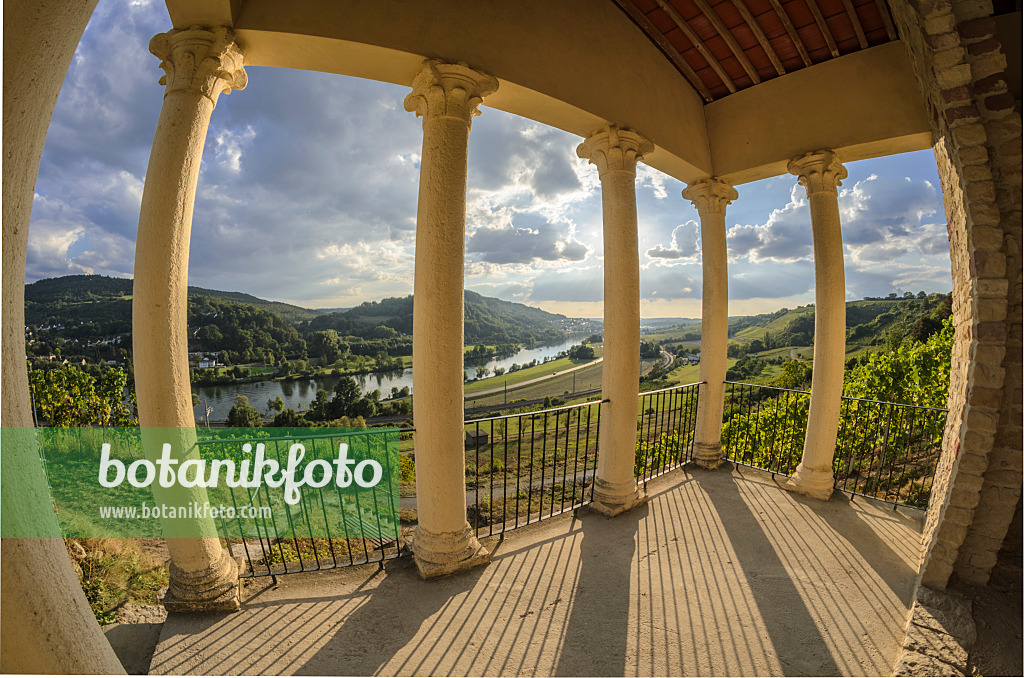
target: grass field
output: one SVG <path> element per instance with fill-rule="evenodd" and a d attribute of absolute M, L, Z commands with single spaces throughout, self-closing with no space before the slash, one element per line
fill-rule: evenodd
<path fill-rule="evenodd" d="M 514 385 L 537 378 L 549 375 L 553 372 L 569 369 L 593 361 L 574 361 L 567 358 L 562 358 L 540 364 L 533 367 L 495 377 L 489 377 L 485 379 L 468 383 L 464 386 L 464 391 L 467 395 L 496 388 L 502 388 L 506 383 L 510 388 Z M 601 346 L 594 346 L 596 358 L 601 357 Z M 467 373 L 472 374 L 475 368 L 466 368 Z"/>

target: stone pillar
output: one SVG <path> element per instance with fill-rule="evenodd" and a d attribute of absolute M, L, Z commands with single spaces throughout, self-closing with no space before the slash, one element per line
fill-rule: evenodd
<path fill-rule="evenodd" d="M 834 479 L 832 466 L 839 421 L 845 362 L 846 311 L 843 248 L 838 197 L 838 188 L 848 172 L 832 151 L 825 150 L 809 153 L 793 160 L 788 165 L 789 172 L 798 176 L 800 184 L 806 188 L 812 225 L 815 275 L 815 332 L 811 399 L 803 455 L 795 474 L 785 486 L 789 489 L 822 500 L 828 499 L 833 491 Z"/>
<path fill-rule="evenodd" d="M 426 60 L 413 82 L 413 91 L 405 98 L 405 109 L 424 118 L 416 233 L 414 298 L 413 369 L 415 384 L 413 396 L 416 433 L 416 476 L 418 523 L 414 538 L 415 560 L 422 578 L 434 578 L 489 562 L 489 553 L 478 542 L 466 516 L 463 380 L 464 274 L 465 224 L 469 131 L 482 99 L 497 90 L 497 79 L 460 64 Z"/>
<path fill-rule="evenodd" d="M 688 186 L 681 195 L 693 203 L 699 213 L 702 248 L 702 308 L 700 381 L 697 417 L 693 448 L 693 460 L 700 466 L 710 469 L 718 467 L 722 461 L 721 437 L 727 357 L 728 319 L 728 280 L 725 213 L 726 206 L 739 197 L 736 189 L 718 178 L 709 178 Z"/>
<path fill-rule="evenodd" d="M 601 426 L 597 475 L 595 482 L 593 508 L 611 517 L 646 501 L 647 496 L 638 488 L 634 475 L 638 409 L 640 326 L 638 241 L 635 184 L 636 162 L 653 150 L 653 144 L 635 132 L 612 125 L 594 132 L 577 149 L 577 154 L 597 166 L 602 186 L 604 252 L 604 348 Z"/>
<path fill-rule="evenodd" d="M 2 316 L 2 398 L 0 402 L 0 421 L 7 430 L 33 427 L 26 363 L 24 328 L 24 292 L 27 243 L 34 188 L 47 129 L 63 82 L 76 47 L 97 1 L 51 0 L 23 1 L 4 4 L 3 85 Z M 3 538 L 0 559 L 3 603 L 0 607 L 0 671 L 7 673 L 74 674 L 124 674 L 124 670 L 96 622 L 71 565 L 53 510 L 38 450 L 35 445 L 10 445 L 6 439 L 3 451 L 0 497 L 5 516 L 15 508 L 46 520 L 49 532 L 34 538 Z"/>
<path fill-rule="evenodd" d="M 167 86 L 146 174 L 136 247 L 133 305 L 133 345 L 136 388 L 140 423 L 143 431 L 195 429 L 187 357 L 187 296 L 189 241 L 196 187 L 210 117 L 220 94 L 246 86 L 241 53 L 229 28 L 191 28 L 156 35 L 150 42 L 150 51 L 161 59 L 166 75 L 159 81 Z M 220 546 L 211 519 L 196 526 L 205 538 L 167 539 L 171 560 L 169 590 L 163 602 L 167 610 L 218 611 L 238 609 L 237 565 Z"/>

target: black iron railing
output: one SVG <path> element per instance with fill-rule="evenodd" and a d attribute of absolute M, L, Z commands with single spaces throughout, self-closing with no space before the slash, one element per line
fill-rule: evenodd
<path fill-rule="evenodd" d="M 600 400 L 580 404 L 468 421 L 466 425 L 466 466 L 467 518 L 480 537 L 497 534 L 575 509 L 591 501 L 599 440 Z"/>
<path fill-rule="evenodd" d="M 399 509 L 392 494 L 375 488 L 361 489 L 356 484 L 343 494 L 333 483 L 318 489 L 304 488 L 298 505 L 289 506 L 278 500 L 273 500 L 266 486 L 258 488 L 229 488 L 236 515 L 241 516 L 240 507 L 257 507 L 256 518 L 236 518 L 237 524 L 230 527 L 230 533 L 247 535 L 226 540 L 232 556 L 243 560 L 242 577 L 270 576 L 331 569 L 352 565 L 383 562 L 402 555 L 402 543 L 396 538 L 399 528 Z M 264 444 L 267 459 L 274 459 L 283 467 L 292 443 L 302 443 L 312 456 L 317 449 L 336 450 L 340 442 L 346 442 L 350 447 L 367 446 L 387 447 L 385 436 L 398 436 L 396 430 L 335 433 L 317 433 L 314 428 L 307 433 L 281 437 L 201 439 L 198 444 L 215 457 L 225 457 L 243 443 Z M 389 467 L 384 470 L 388 479 L 399 476 L 399 469 Z"/>
<path fill-rule="evenodd" d="M 640 394 L 635 472 L 637 479 L 645 483 L 652 479 L 688 462 L 691 458 L 691 447 L 695 428 L 699 389 L 699 384 L 688 384 Z"/>
<path fill-rule="evenodd" d="M 834 468 L 836 488 L 850 493 L 873 497 L 889 502 L 923 508 L 927 507 L 938 460 L 946 421 L 947 409 L 843 397 Z"/>
<path fill-rule="evenodd" d="M 722 446 L 724 456 L 735 463 L 763 469 L 775 474 L 792 475 L 799 463 L 803 448 L 810 397 L 810 392 L 726 381 L 725 386 L 725 404 L 723 412 Z"/>
<path fill-rule="evenodd" d="M 851 493 L 875 498 L 898 505 L 926 508 L 940 451 L 946 416 L 944 409 L 855 398 L 843 397 L 833 468 L 836 488 Z M 764 469 L 775 474 L 792 475 L 802 454 L 810 400 L 810 392 L 727 381 L 722 439 L 724 456 L 736 463 Z"/>

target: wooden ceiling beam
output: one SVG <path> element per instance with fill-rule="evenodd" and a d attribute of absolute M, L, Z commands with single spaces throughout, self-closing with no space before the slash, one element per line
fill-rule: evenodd
<path fill-rule="evenodd" d="M 858 39 L 859 44 L 861 49 L 866 49 L 868 44 L 862 25 L 851 0 L 842 0 L 847 13 L 850 19 Z"/>
<path fill-rule="evenodd" d="M 898 36 L 889 13 L 889 10 L 885 1 L 886 0 L 874 0 L 886 30 L 889 40 L 897 40 Z"/>
<path fill-rule="evenodd" d="M 625 11 L 658 46 L 668 57 L 706 102 L 713 101 L 713 96 L 708 88 L 678 51 L 653 24 L 630 0 L 614 0 L 618 5 Z"/>
<path fill-rule="evenodd" d="M 779 18 L 802 59 L 805 66 L 811 66 L 812 62 L 805 47 L 800 39 L 792 22 L 778 0 L 769 0 L 772 6 Z"/>
<path fill-rule="evenodd" d="M 733 4 L 744 20 L 767 55 L 773 66 L 779 75 L 785 75 L 785 70 L 777 54 L 771 45 L 763 31 L 742 0 L 731 0 Z"/>
<path fill-rule="evenodd" d="M 760 84 L 761 78 L 747 57 L 744 51 L 739 45 L 729 30 L 705 0 L 692 0 L 723 39 L 754 84 Z"/>
<path fill-rule="evenodd" d="M 840 56 L 837 46 L 824 18 L 815 0 L 804 0 L 811 12 L 822 34 L 833 57 Z"/>
<path fill-rule="evenodd" d="M 666 0 L 654 0 L 657 4 L 669 17 L 684 34 L 719 77 L 731 94 L 737 91 L 736 85 L 724 70 L 721 65 L 674 7 Z"/>

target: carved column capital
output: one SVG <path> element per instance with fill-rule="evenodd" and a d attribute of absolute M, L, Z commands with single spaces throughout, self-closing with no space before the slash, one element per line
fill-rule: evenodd
<path fill-rule="evenodd" d="M 413 82 L 413 90 L 404 100 L 405 110 L 413 112 L 419 117 L 448 117 L 460 119 L 470 128 L 472 118 L 480 114 L 479 107 L 484 97 L 498 90 L 498 80 L 490 75 L 471 69 L 466 63 L 447 63 L 437 59 L 429 59 L 424 61 L 420 70 Z"/>
<path fill-rule="evenodd" d="M 158 83 L 166 86 L 165 94 L 175 91 L 193 91 L 206 97 L 215 104 L 221 93 L 244 89 L 247 83 L 247 77 L 243 65 L 243 55 L 234 39 L 233 31 L 226 27 L 205 28 L 193 26 L 185 30 L 173 30 L 153 36 L 149 45 L 150 52 L 161 59 L 160 67 L 166 72 Z"/>
<path fill-rule="evenodd" d="M 687 186 L 682 192 L 682 198 L 691 201 L 701 217 L 713 214 L 724 215 L 726 206 L 738 198 L 738 191 L 731 185 L 716 177 L 710 177 Z"/>
<path fill-rule="evenodd" d="M 625 171 L 635 175 L 636 163 L 655 149 L 653 143 L 634 131 L 620 128 L 614 124 L 596 131 L 586 138 L 577 148 L 577 155 L 588 160 L 598 168 L 600 177 L 610 171 Z"/>
<path fill-rule="evenodd" d="M 829 150 L 821 150 L 808 153 L 791 160 L 788 165 L 788 171 L 797 176 L 800 184 L 806 188 L 808 195 L 825 192 L 836 194 L 842 180 L 847 177 L 847 171 L 833 151 Z"/>

